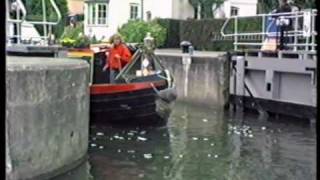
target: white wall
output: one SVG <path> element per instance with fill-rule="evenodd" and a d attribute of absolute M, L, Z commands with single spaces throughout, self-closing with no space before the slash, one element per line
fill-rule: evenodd
<path fill-rule="evenodd" d="M 146 12 L 149 11 L 151 12 L 152 18 L 153 19 L 158 17 L 163 18 L 171 18 L 172 16 L 172 9 L 173 1 L 178 1 L 176 0 L 144 0 L 144 20 L 146 20 Z"/>
<path fill-rule="evenodd" d="M 231 10 L 231 6 L 237 7 L 239 8 L 238 15 L 239 16 L 245 16 L 256 15 L 257 13 L 257 0 L 226 0 L 222 8 L 226 17 L 230 17 Z"/>
<path fill-rule="evenodd" d="M 193 18 L 194 16 L 194 10 L 193 8 L 188 1 L 189 0 L 173 0 L 173 5 L 172 12 L 173 10 L 172 17 L 172 18 L 177 19 L 182 19 Z"/>
<path fill-rule="evenodd" d="M 110 0 L 109 3 L 108 22 L 107 26 L 103 25 L 85 26 L 85 34 L 88 35 L 90 34 L 90 27 L 91 29 L 91 34 L 95 34 L 98 39 L 102 38 L 103 35 L 108 38 L 112 35 L 117 32 L 118 27 L 124 24 L 129 20 L 130 16 L 130 3 L 135 3 L 139 4 L 139 17 L 141 17 L 141 0 Z M 182 19 L 193 18 L 194 12 L 193 7 L 189 4 L 188 0 L 144 0 L 143 13 L 144 20 L 147 20 L 147 12 L 150 11 L 151 13 L 152 19 L 159 17 L 160 18 L 169 18 Z M 257 0 L 226 0 L 226 1 L 221 8 L 221 10 L 226 17 L 230 17 L 230 12 L 231 6 L 239 7 L 239 15 L 242 16 L 251 15 L 255 15 L 257 10 Z M 85 13 L 87 13 L 87 4 L 85 4 Z M 87 22 L 87 18 L 85 15 L 85 22 Z"/>

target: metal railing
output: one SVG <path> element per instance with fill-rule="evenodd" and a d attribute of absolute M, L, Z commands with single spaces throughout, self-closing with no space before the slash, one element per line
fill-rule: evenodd
<path fill-rule="evenodd" d="M 12 19 L 9 14 L 9 0 L 6 0 L 7 16 L 7 22 L 9 23 L 16 24 L 17 26 L 17 35 L 7 35 L 8 40 L 9 39 L 15 37 L 17 38 L 17 44 L 21 44 L 22 37 L 21 32 L 22 23 L 28 23 L 34 25 L 43 25 L 43 36 L 36 37 L 37 39 L 41 38 L 40 39 L 44 40 L 44 44 L 48 46 L 48 40 L 52 34 L 52 26 L 53 26 L 57 25 L 60 21 L 62 16 L 61 17 L 61 13 L 54 0 L 50 0 L 50 2 L 57 15 L 57 20 L 55 21 L 47 21 L 46 16 L 47 16 L 46 11 L 47 10 L 46 5 L 46 0 L 42 0 L 42 5 L 43 17 L 42 21 L 30 21 L 26 20 L 27 15 L 27 11 L 24 5 L 21 0 L 16 0 L 17 4 L 16 17 L 16 19 Z M 20 18 L 20 9 L 22 12 L 22 18 Z"/>
<path fill-rule="evenodd" d="M 280 13 L 260 14 L 252 16 L 233 16 L 227 19 L 224 23 L 221 29 L 220 34 L 224 37 L 231 37 L 233 40 L 234 50 L 238 50 L 239 46 L 243 45 L 249 47 L 257 47 L 261 48 L 264 42 L 267 37 L 280 37 L 280 31 L 273 32 L 269 32 L 273 24 L 271 23 L 276 23 L 277 18 L 283 17 L 291 20 L 292 24 L 292 30 L 286 31 L 284 37 L 292 37 L 294 42 L 286 43 L 286 46 L 290 47 L 294 51 L 302 50 L 309 51 L 315 51 L 316 45 L 317 47 L 315 36 L 316 38 L 317 33 L 315 29 L 315 23 L 317 14 L 317 10 L 313 9 L 305 9 L 305 10 L 293 12 L 285 13 Z M 259 32 L 239 32 L 239 21 L 243 20 L 244 21 L 251 18 L 255 18 L 253 19 L 261 18 L 261 26 Z M 234 21 L 233 28 L 233 33 L 225 33 L 227 26 L 232 20 Z M 257 41 L 253 42 L 242 41 L 243 40 L 254 39 Z M 261 36 L 261 38 L 252 38 L 254 37 Z M 268 19 L 270 24 L 266 25 Z M 308 22 L 309 26 L 304 26 Z M 243 38 L 247 36 L 249 38 Z M 303 23 L 301 27 L 301 22 Z"/>

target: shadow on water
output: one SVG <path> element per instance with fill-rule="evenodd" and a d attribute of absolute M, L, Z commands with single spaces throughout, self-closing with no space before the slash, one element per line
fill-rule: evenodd
<path fill-rule="evenodd" d="M 91 125 L 89 149 L 90 174 L 97 180 L 104 180 L 108 179 L 117 180 L 133 180 L 138 179 L 163 180 L 245 180 L 249 179 L 266 180 L 293 180 L 297 179 L 312 180 L 316 179 L 316 137 L 314 128 L 303 122 L 296 122 L 291 119 L 277 118 L 261 119 L 255 114 L 243 114 L 241 117 L 226 113 L 221 109 L 217 109 L 210 107 L 203 107 L 177 102 L 166 126 L 158 127 L 121 127 L 95 125 Z"/>

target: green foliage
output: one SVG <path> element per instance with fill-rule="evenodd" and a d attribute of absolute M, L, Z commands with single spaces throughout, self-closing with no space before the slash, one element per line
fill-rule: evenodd
<path fill-rule="evenodd" d="M 143 39 L 145 38 L 147 33 L 150 32 L 152 37 L 156 38 L 155 39 L 156 46 L 158 47 L 163 45 L 165 41 L 167 32 L 165 28 L 160 25 L 155 21 L 146 22 L 138 20 L 133 20 L 135 21 L 129 21 L 118 29 L 119 34 L 123 37 L 126 42 L 131 43 L 143 43 Z"/>
<path fill-rule="evenodd" d="M 80 48 L 84 48 L 89 47 L 90 44 L 94 43 L 98 43 L 99 41 L 98 42 L 94 36 L 92 39 L 84 35 L 84 28 L 83 23 L 78 23 L 76 27 L 67 26 L 64 31 L 61 37 L 60 41 L 63 46 L 69 47 Z"/>
<path fill-rule="evenodd" d="M 167 38 L 163 47 L 168 48 L 179 48 L 180 42 L 185 40 L 190 41 L 197 50 L 225 51 L 233 49 L 233 40 L 217 40 L 214 38 L 216 35 L 220 36 L 220 31 L 225 19 L 219 19 L 185 20 L 163 19 L 158 19 L 159 24 L 166 28 L 168 32 Z M 249 19 L 245 22 L 243 21 L 239 21 L 238 32 L 257 32 L 261 30 L 261 20 L 257 18 L 258 19 Z M 226 28 L 226 33 L 231 33 L 234 29 L 234 23 L 232 20 Z"/>
<path fill-rule="evenodd" d="M 166 36 L 164 44 L 167 48 L 179 47 L 180 41 L 180 20 L 172 19 L 162 19 L 158 18 L 160 19 L 155 19 L 155 21 L 167 30 Z"/>
<path fill-rule="evenodd" d="M 271 0 L 258 0 L 258 12 L 261 13 L 268 13 L 277 8 L 278 8 L 279 4 L 279 1 Z M 294 1 L 294 5 L 295 5 L 301 8 L 301 9 L 316 8 L 316 5 L 315 0 L 296 0 Z"/>
<path fill-rule="evenodd" d="M 30 21 L 43 21 L 42 0 L 22 0 L 22 1 L 25 5 L 27 11 L 27 15 L 26 19 Z M 55 0 L 56 4 L 58 7 L 61 13 L 61 19 L 58 25 L 54 26 L 52 30 L 54 35 L 58 38 L 60 37 L 63 32 L 65 24 L 66 19 L 68 15 L 68 13 L 67 0 Z M 57 15 L 52 6 L 50 2 L 51 1 L 45 0 L 46 4 L 46 17 L 47 21 L 56 21 L 57 19 Z M 36 28 L 40 34 L 43 34 L 43 26 L 41 25 L 35 25 Z"/>

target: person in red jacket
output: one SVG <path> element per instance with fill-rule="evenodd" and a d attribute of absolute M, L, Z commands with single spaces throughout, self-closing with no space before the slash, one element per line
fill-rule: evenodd
<path fill-rule="evenodd" d="M 123 42 L 121 36 L 117 34 L 114 35 L 110 37 L 110 43 L 112 43 L 112 46 L 109 52 L 107 60 L 103 70 L 104 72 L 108 67 L 110 70 L 110 83 L 114 83 L 115 82 L 115 78 L 119 73 L 122 68 L 128 63 L 131 61 L 132 54 Z"/>

